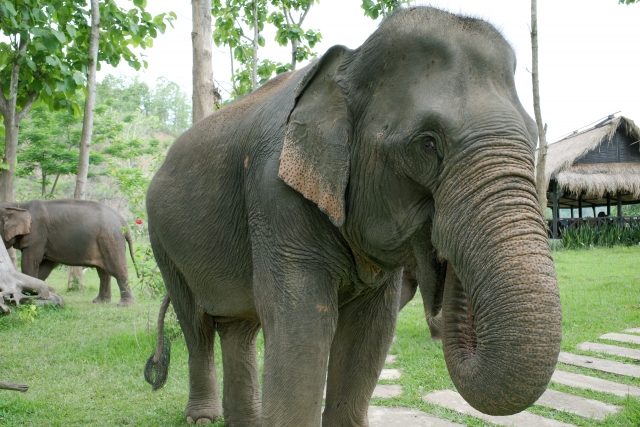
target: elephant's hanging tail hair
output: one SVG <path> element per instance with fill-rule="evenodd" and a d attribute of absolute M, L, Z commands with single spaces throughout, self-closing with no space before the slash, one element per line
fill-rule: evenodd
<path fill-rule="evenodd" d="M 167 309 L 170 303 L 170 296 L 167 290 L 159 311 L 157 329 L 158 327 L 157 343 L 155 351 L 148 359 L 144 371 L 145 380 L 152 385 L 152 390 L 155 391 L 163 387 L 167 379 L 170 360 L 170 349 L 171 345 L 169 337 L 164 333 L 164 321 Z"/>

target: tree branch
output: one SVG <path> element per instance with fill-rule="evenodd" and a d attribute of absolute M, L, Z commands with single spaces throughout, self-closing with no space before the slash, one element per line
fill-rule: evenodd
<path fill-rule="evenodd" d="M 310 9 L 312 4 L 310 3 L 309 3 L 303 14 L 300 18 L 300 21 L 298 22 L 298 26 L 302 26 L 302 24 L 308 13 Z"/>
<path fill-rule="evenodd" d="M 19 123 L 26 115 L 37 98 L 38 97 L 38 93 L 34 91 L 33 91 L 29 93 L 29 97 L 27 101 L 21 110 L 21 111 L 16 114 L 16 122 Z"/>

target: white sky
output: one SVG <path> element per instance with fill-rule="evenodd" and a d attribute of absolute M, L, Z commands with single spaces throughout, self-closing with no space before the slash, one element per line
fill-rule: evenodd
<path fill-rule="evenodd" d="M 538 0 L 539 63 L 542 117 L 549 127 L 547 139 L 552 142 L 573 131 L 612 113 L 619 112 L 640 124 L 640 5 L 618 5 L 617 0 Z M 516 51 L 518 58 L 516 85 L 521 102 L 533 118 L 533 107 L 530 71 L 531 67 L 530 20 L 530 0 L 434 0 L 429 4 L 455 12 L 484 18 L 499 28 Z M 161 75 L 181 85 L 187 93 L 191 94 L 191 3 L 185 0 L 149 0 L 147 10 L 153 14 L 169 11 L 177 12 L 178 20 L 166 32 L 155 40 L 153 48 L 145 52 L 150 67 L 139 73 L 141 79 L 152 85 Z M 378 23 L 364 16 L 360 8 L 361 0 L 321 0 L 310 11 L 303 27 L 322 31 L 323 41 L 314 49 L 321 54 L 334 44 L 342 44 L 355 49 L 374 31 Z M 229 87 L 230 73 L 229 51 L 214 46 L 213 68 L 215 80 L 224 88 Z M 279 47 L 273 40 L 274 31 L 265 32 L 266 46 L 259 57 L 288 62 L 290 56 L 288 47 Z M 121 65 L 117 71 L 130 75 L 137 73 L 126 65 Z M 115 70 L 104 65 L 99 78 Z"/>

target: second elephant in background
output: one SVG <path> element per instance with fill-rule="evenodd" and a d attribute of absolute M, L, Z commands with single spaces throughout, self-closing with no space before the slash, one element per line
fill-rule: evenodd
<path fill-rule="evenodd" d="M 118 306 L 129 306 L 135 304 L 135 298 L 128 282 L 128 269 L 126 257 L 126 245 L 129 244 L 129 251 L 133 261 L 132 241 L 126 222 L 122 216 L 112 208 L 97 202 L 78 200 L 59 200 L 49 201 L 34 200 L 24 203 L 0 203 L 0 232 L 6 248 L 13 247 L 22 251 L 21 270 L 26 274 L 44 281 L 58 264 L 96 268 L 100 279 L 99 295 L 92 301 L 96 303 L 107 303 L 111 301 L 111 276 L 116 278 L 120 289 L 121 299 Z"/>

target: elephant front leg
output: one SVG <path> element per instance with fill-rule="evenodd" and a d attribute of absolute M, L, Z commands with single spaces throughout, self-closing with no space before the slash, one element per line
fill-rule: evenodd
<path fill-rule="evenodd" d="M 337 317 L 337 294 L 334 281 L 319 271 L 305 271 L 305 267 L 291 263 L 276 263 L 272 270 L 281 269 L 276 277 L 257 277 L 254 281 L 257 285 L 256 299 L 265 339 L 265 354 L 263 376 L 262 427 L 315 427 L 320 425 L 322 400 L 329 352 Z"/>
<path fill-rule="evenodd" d="M 99 267 L 96 267 L 100 282 L 99 289 L 99 293 L 97 297 L 92 300 L 93 303 L 110 303 L 112 295 L 111 292 L 111 276 L 103 269 Z"/>
<path fill-rule="evenodd" d="M 356 427 L 369 427 L 367 414 L 369 402 L 376 385 L 393 338 L 395 329 L 400 297 L 400 275 L 395 275 L 386 284 L 368 294 L 361 297 L 340 308 L 337 328 L 330 353 L 327 387 L 327 398 L 322 423 L 323 427 L 345 426 Z"/>

